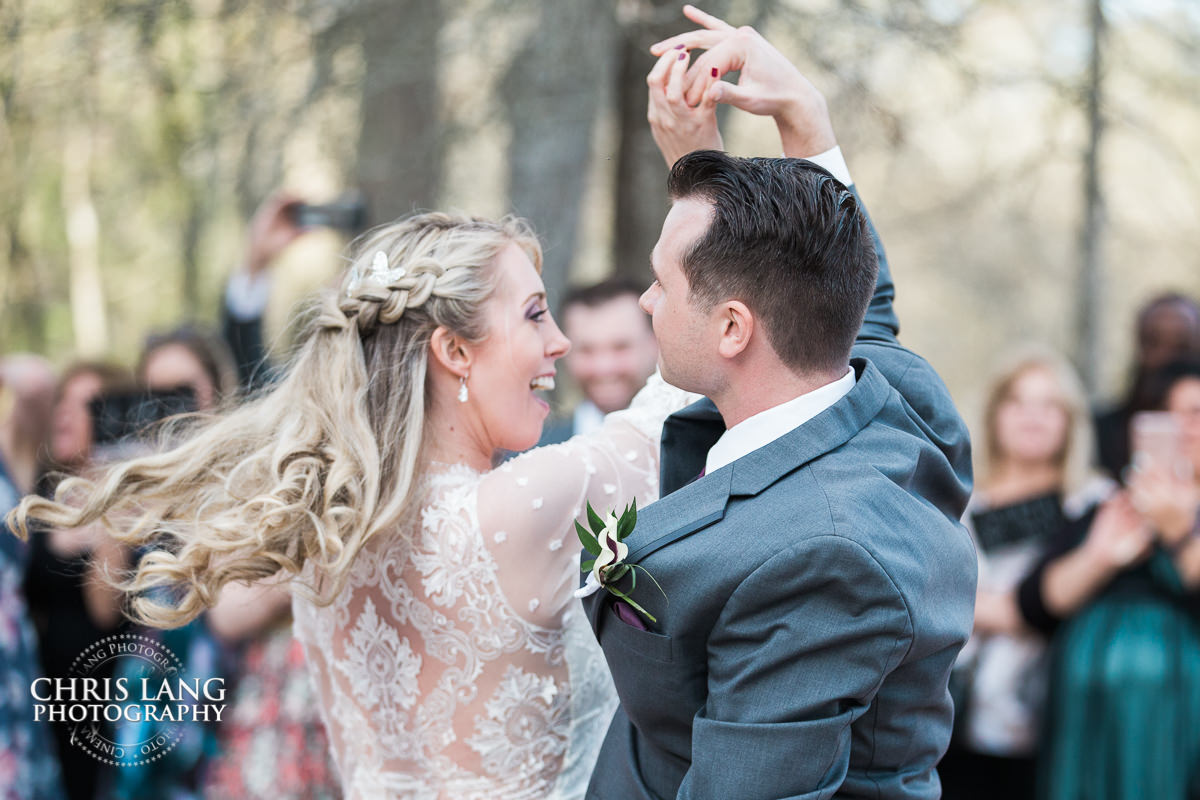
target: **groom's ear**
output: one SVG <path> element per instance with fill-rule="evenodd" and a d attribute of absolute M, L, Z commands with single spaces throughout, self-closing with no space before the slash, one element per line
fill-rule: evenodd
<path fill-rule="evenodd" d="M 719 305 L 717 317 L 720 327 L 718 343 L 718 351 L 721 356 L 728 359 L 736 358 L 748 348 L 754 332 L 756 321 L 747 306 L 740 301 L 730 300 Z"/>
<path fill-rule="evenodd" d="M 432 358 L 440 365 L 455 376 L 460 377 L 467 375 L 473 362 L 473 355 L 472 348 L 462 339 L 443 326 L 439 326 L 432 333 L 429 346 Z"/>

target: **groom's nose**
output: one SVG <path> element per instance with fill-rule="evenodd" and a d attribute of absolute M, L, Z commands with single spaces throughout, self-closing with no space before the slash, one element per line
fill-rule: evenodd
<path fill-rule="evenodd" d="M 653 315 L 653 308 L 654 296 L 658 288 L 658 284 L 654 283 L 640 296 L 638 303 L 639 306 L 646 314 Z"/>

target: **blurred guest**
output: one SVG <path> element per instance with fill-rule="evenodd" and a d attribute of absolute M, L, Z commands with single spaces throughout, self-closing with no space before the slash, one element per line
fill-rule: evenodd
<path fill-rule="evenodd" d="M 123 770 L 115 790 L 116 797 L 173 796 L 315 798 L 340 796 L 337 779 L 331 777 L 328 747 L 301 647 L 291 634 L 290 594 L 281 589 L 248 588 L 240 584 L 227 588 L 215 609 L 181 628 L 163 631 L 147 630 L 142 634 L 157 638 L 184 661 L 190 674 L 225 677 L 232 697 L 221 725 L 192 724 L 178 746 L 164 759 L 136 770 Z M 186 326 L 148 338 L 138 369 L 141 384 L 153 390 L 191 389 L 199 412 L 208 412 L 239 393 L 259 388 L 270 380 L 261 323 L 270 294 L 270 268 L 286 246 L 305 231 L 293 222 L 290 210 L 300 201 L 283 193 L 264 200 L 251 222 L 245 258 L 226 286 L 222 324 L 223 340 L 202 327 Z"/>
<path fill-rule="evenodd" d="M 298 197 L 284 192 L 275 192 L 260 205 L 250 223 L 244 257 L 226 285 L 222 315 L 222 333 L 234 356 L 239 384 L 246 390 L 259 389 L 271 379 L 271 370 L 267 363 L 262 322 L 271 293 L 272 279 L 271 269 L 285 249 L 308 229 L 297 224 L 293 212 L 302 203 Z"/>
<path fill-rule="evenodd" d="M 1165 385 L 1165 407 L 1176 418 L 1180 432 L 1177 457 L 1136 458 L 1128 489 L 1115 495 L 1096 511 L 1067 526 L 1019 590 L 1020 611 L 1029 624 L 1054 636 L 1044 742 L 1040 750 L 1039 796 L 1051 800 L 1123 800 L 1128 799 L 1183 800 L 1200 796 L 1200 598 L 1200 537 L 1197 530 L 1200 490 L 1200 364 L 1173 366 Z"/>
<path fill-rule="evenodd" d="M 30 688 L 34 679 L 41 675 L 36 637 L 21 585 L 29 553 L 27 544 L 15 537 L 0 521 L 0 788 L 0 794 L 7 800 L 52 800 L 63 796 L 57 751 L 46 724 L 35 722 Z M 4 410 L 0 412 L 0 519 L 15 507 L 20 497 L 33 491 L 37 469 L 38 453 L 48 434 L 55 384 L 54 373 L 43 359 L 27 355 L 13 355 L 0 359 L 0 396 Z"/>
<path fill-rule="evenodd" d="M 204 795 L 215 800 L 233 797 L 251 799 L 311 798 L 341 798 L 341 787 L 319 711 L 319 699 L 306 668 L 302 644 L 292 635 L 291 595 L 287 588 L 270 584 L 249 585 L 236 583 L 225 586 L 218 601 L 207 616 L 210 628 L 227 647 L 239 647 L 237 682 L 219 730 L 219 752 L 209 767 Z"/>
<path fill-rule="evenodd" d="M 159 391 L 186 388 L 192 392 L 197 411 L 213 411 L 222 400 L 232 397 L 238 390 L 238 375 L 233 355 L 226 344 L 215 332 L 198 325 L 184 325 L 168 331 L 151 335 L 145 342 L 137 369 L 139 383 L 146 389 Z"/>
<path fill-rule="evenodd" d="M 195 401 L 196 412 L 212 412 L 222 402 L 237 393 L 237 373 L 233 357 L 224 341 L 216 333 L 195 325 L 186 325 L 148 337 L 138 363 L 137 375 L 139 386 L 153 391 L 190 390 Z M 191 722 L 173 724 L 173 731 L 181 732 L 179 743 L 161 758 L 135 767 L 125 766 L 116 773 L 112 789 L 114 798 L 168 797 L 181 798 L 198 796 L 207 762 L 218 750 L 216 723 Z M 140 635 L 158 640 L 182 661 L 188 674 L 206 679 L 225 676 L 228 670 L 225 651 L 209 629 L 207 618 L 201 617 L 187 625 L 171 630 L 142 629 Z M 117 724 L 117 735 L 121 741 L 143 741 L 151 737 L 150 729 L 161 723 L 146 720 L 130 721 L 126 719 Z M 132 566 L 132 558 L 110 542 L 97 562 L 98 568 L 109 573 Z M 131 660 L 121 664 L 122 676 L 133 681 L 139 665 Z M 96 580 L 107 589 L 115 613 L 121 597 L 108 583 Z"/>
<path fill-rule="evenodd" d="M 976 491 L 964 520 L 975 537 L 980 564 L 974 631 L 955 668 L 956 710 L 954 743 L 939 767 L 945 799 L 1025 798 L 1033 796 L 1037 737 L 1044 686 L 1044 639 L 1024 624 L 1017 609 L 1015 588 L 1068 517 L 1078 516 L 1110 489 L 1110 482 L 1097 478 L 1089 468 L 1093 448 L 1091 422 L 1080 380 L 1064 359 L 1049 351 L 1024 351 L 996 375 L 986 398 Z"/>
<path fill-rule="evenodd" d="M 1153 407 L 1151 378 L 1168 363 L 1189 355 L 1200 355 L 1200 307 L 1192 298 L 1176 293 L 1167 293 L 1152 300 L 1139 311 L 1136 323 L 1136 350 L 1129 390 L 1123 399 L 1113 407 L 1096 415 L 1096 432 L 1099 450 L 1099 463 L 1112 477 L 1118 477 L 1130 459 L 1129 425 L 1133 414 Z"/>
<path fill-rule="evenodd" d="M 36 531 L 30 538 L 30 556 L 25 578 L 25 590 L 38 636 L 42 676 L 65 679 L 79 653 L 121 625 L 119 611 L 104 602 L 101 587 L 86 579 L 94 548 L 100 538 L 93 529 L 74 531 Z M 50 497 L 62 476 L 84 473 L 91 465 L 94 437 L 91 401 L 107 393 L 126 390 L 132 385 L 132 377 L 124 370 L 108 363 L 82 362 L 68 368 L 59 381 L 52 406 L 48 454 L 50 468 L 43 473 L 36 487 L 39 493 Z M 51 723 L 62 765 L 66 793 L 73 800 L 91 800 L 107 768 L 70 741 L 73 723 Z"/>
<path fill-rule="evenodd" d="M 314 689 L 305 664 L 302 646 L 292 633 L 290 592 L 278 586 L 233 584 L 225 588 L 216 606 L 206 615 L 211 630 L 226 647 L 235 650 L 236 674 L 229 707 L 219 732 L 218 751 L 209 766 L 203 795 L 210 798 L 336 798 L 342 795 Z M 307 229 L 297 224 L 292 212 L 301 201 L 296 197 L 279 191 L 262 203 L 251 221 L 245 256 L 226 286 L 222 330 L 234 354 L 242 391 L 259 389 L 273 378 L 263 337 L 263 318 L 270 295 L 273 267 L 284 250 Z"/>
<path fill-rule="evenodd" d="M 39 356 L 28 354 L 15 354 L 0 358 L 0 390 L 3 394 L 3 400 L 0 404 L 0 461 L 14 484 L 23 494 L 33 490 L 38 473 L 40 453 L 45 446 L 50 429 L 56 384 L 54 372 L 49 363 Z"/>
<path fill-rule="evenodd" d="M 548 421 L 539 445 L 559 443 L 575 435 L 590 433 L 600 428 L 604 415 L 627 407 L 656 366 L 658 351 L 649 318 L 637 305 L 645 287 L 632 281 L 613 279 L 593 285 L 571 289 L 562 303 L 560 316 L 563 322 L 563 331 L 573 344 L 564 360 L 567 371 L 578 384 L 585 397 L 570 417 Z"/>

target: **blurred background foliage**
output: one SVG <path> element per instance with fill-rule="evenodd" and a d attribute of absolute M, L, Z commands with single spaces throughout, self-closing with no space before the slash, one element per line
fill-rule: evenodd
<path fill-rule="evenodd" d="M 648 44 L 688 27 L 675 0 L 283 0 L 1 0 L 0 71 L 0 352 L 33 349 L 57 360 L 109 354 L 130 361 L 147 331 L 187 319 L 215 319 L 223 283 L 240 259 L 247 218 L 272 189 L 285 187 L 319 203 L 359 188 L 377 223 L 418 208 L 445 207 L 493 216 L 513 210 L 532 219 L 547 248 L 546 282 L 554 300 L 567 284 L 619 272 L 642 277 L 666 207 L 665 170 L 645 126 L 645 74 L 652 64 Z M 1172 0 L 716 0 L 706 9 L 761 29 L 826 93 L 849 165 L 889 248 L 897 279 L 904 341 L 932 360 L 970 413 L 989 364 L 1015 343 L 1037 339 L 1070 354 L 1099 398 L 1120 390 L 1130 354 L 1133 312 L 1145 299 L 1167 287 L 1200 295 L 1200 105 L 1200 2 Z M 302 238 L 280 263 L 269 320 L 277 332 L 296 301 L 336 275 L 344 242 L 328 231 Z M 727 116 L 726 145 L 738 155 L 777 154 L 780 147 L 769 120 Z"/>

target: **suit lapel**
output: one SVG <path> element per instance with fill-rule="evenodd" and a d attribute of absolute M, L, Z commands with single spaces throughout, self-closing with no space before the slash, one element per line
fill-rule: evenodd
<path fill-rule="evenodd" d="M 856 435 L 881 411 L 892 390 L 883 375 L 867 359 L 851 359 L 857 378 L 855 387 L 834 405 L 780 438 L 639 510 L 637 527 L 624 541 L 629 546 L 628 562 L 637 563 L 651 554 L 723 519 L 730 498 L 757 495 L 783 477 L 822 455 L 840 447 Z M 600 609 L 606 605 L 597 601 L 603 594 L 598 592 L 585 603 L 588 615 L 595 628 Z"/>
<path fill-rule="evenodd" d="M 860 431 L 880 412 L 891 390 L 881 373 L 865 359 L 853 359 L 851 363 L 857 374 L 855 387 L 837 403 L 778 439 L 692 483 L 688 484 L 639 511 L 638 525 L 626 540 L 630 550 L 629 559 L 635 561 L 723 518 L 729 498 L 753 496 L 807 463 L 843 445 Z M 697 405 L 688 407 L 711 417 L 710 413 Z"/>
<path fill-rule="evenodd" d="M 725 431 L 724 421 L 712 401 L 706 398 L 702 399 L 668 417 L 664 424 L 661 441 L 660 496 L 665 497 L 694 480 L 704 466 L 708 452 Z"/>

